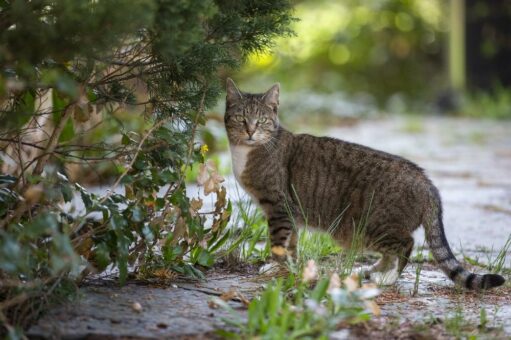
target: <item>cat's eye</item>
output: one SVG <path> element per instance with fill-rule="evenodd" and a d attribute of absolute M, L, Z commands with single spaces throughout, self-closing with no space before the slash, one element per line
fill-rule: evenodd
<path fill-rule="evenodd" d="M 267 118 L 265 117 L 261 117 L 258 119 L 258 123 L 265 123 L 267 120 Z"/>
<path fill-rule="evenodd" d="M 245 119 L 243 115 L 235 115 L 235 120 L 239 122 L 243 122 Z"/>

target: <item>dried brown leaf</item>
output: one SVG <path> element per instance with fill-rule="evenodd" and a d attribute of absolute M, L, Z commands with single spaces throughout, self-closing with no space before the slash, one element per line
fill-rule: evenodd
<path fill-rule="evenodd" d="M 369 300 L 364 301 L 364 302 L 367 308 L 376 316 L 380 316 L 381 314 L 381 310 L 377 303 L 375 301 Z"/>
<path fill-rule="evenodd" d="M 217 199 L 215 205 L 215 212 L 218 213 L 222 211 L 222 210 L 225 206 L 227 202 L 226 197 L 226 191 L 225 187 L 221 186 L 217 192 Z"/>
<path fill-rule="evenodd" d="M 224 182 L 224 178 L 218 174 L 216 167 L 212 160 L 209 160 L 199 166 L 199 173 L 197 179 L 198 184 L 204 186 L 204 192 L 206 196 L 213 192 L 218 192 L 220 189 L 220 183 Z"/>
<path fill-rule="evenodd" d="M 193 216 L 197 216 L 198 212 L 202 207 L 203 206 L 203 202 L 202 199 L 198 198 L 193 198 L 190 202 L 190 214 Z"/>
<path fill-rule="evenodd" d="M 173 232 L 173 237 L 172 244 L 174 245 L 181 239 L 186 236 L 187 232 L 186 224 L 185 220 L 181 217 L 179 217 L 176 222 Z"/>

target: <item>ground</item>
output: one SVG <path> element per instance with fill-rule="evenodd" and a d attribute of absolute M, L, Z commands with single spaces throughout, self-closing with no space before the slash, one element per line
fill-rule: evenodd
<path fill-rule="evenodd" d="M 495 259 L 511 233 L 511 124 L 507 122 L 432 117 L 426 118 L 394 117 L 355 122 L 312 133 L 327 135 L 363 144 L 409 158 L 424 168 L 439 188 L 444 204 L 446 235 L 458 258 L 474 264 L 483 263 L 497 265 Z M 215 336 L 214 329 L 228 327 L 223 320 L 230 317 L 229 313 L 210 302 L 211 298 L 233 290 L 239 292 L 230 303 L 242 318 L 245 314 L 244 301 L 254 297 L 267 280 L 260 277 L 255 266 L 228 271 L 219 265 L 208 272 L 204 282 L 176 279 L 165 282 L 131 281 L 121 288 L 110 278 L 96 278 L 80 288 L 80 295 L 71 302 L 50 309 L 27 333 L 32 337 L 99 338 L 209 338 Z M 418 234 L 413 264 L 409 265 L 395 286 L 384 288 L 376 301 L 383 313 L 369 322 L 331 333 L 331 338 L 382 338 L 417 339 L 462 337 L 477 335 L 499 339 L 511 337 L 511 290 L 509 271 L 505 275 L 508 281 L 504 287 L 485 293 L 466 292 L 458 289 L 429 261 L 419 261 L 424 236 Z M 505 251 L 504 267 L 511 268 L 511 251 Z M 484 272 L 488 270 L 472 265 L 473 270 Z M 227 182 L 232 190 L 232 178 Z"/>

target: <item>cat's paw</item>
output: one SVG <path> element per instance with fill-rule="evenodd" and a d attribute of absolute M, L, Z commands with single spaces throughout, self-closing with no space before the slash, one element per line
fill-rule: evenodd
<path fill-rule="evenodd" d="M 259 274 L 263 274 L 272 275 L 276 274 L 281 271 L 282 267 L 283 267 L 282 264 L 276 261 L 272 261 L 266 264 L 265 264 L 259 268 Z"/>
<path fill-rule="evenodd" d="M 370 274 L 370 279 L 375 283 L 382 286 L 389 286 L 394 284 L 397 280 L 399 276 L 398 270 L 393 269 L 385 272 L 374 272 Z"/>
<path fill-rule="evenodd" d="M 285 248 L 281 246 L 272 246 L 271 251 L 272 259 L 273 261 L 282 263 L 286 262 L 287 258 L 289 254 L 289 251 Z"/>

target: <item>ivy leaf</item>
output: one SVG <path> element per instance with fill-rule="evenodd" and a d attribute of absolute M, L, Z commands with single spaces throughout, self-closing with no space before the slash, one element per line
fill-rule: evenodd
<path fill-rule="evenodd" d="M 128 225 L 128 224 L 125 218 L 121 215 L 117 213 L 113 213 L 113 214 L 110 220 L 110 224 L 114 230 L 118 230 L 119 231 L 124 230 L 122 229 Z"/>
<path fill-rule="evenodd" d="M 13 176 L 9 175 L 0 175 L 0 185 L 9 185 L 14 184 L 17 180 L 17 178 Z"/>
<path fill-rule="evenodd" d="M 95 250 L 94 255 L 95 262 L 99 270 L 104 270 L 111 262 L 110 251 L 108 247 L 105 243 L 101 242 L 97 246 Z"/>
<path fill-rule="evenodd" d="M 135 206 L 131 208 L 131 210 L 132 218 L 134 222 L 142 222 L 144 219 L 144 213 L 140 206 Z"/>
<path fill-rule="evenodd" d="M 65 202 L 70 202 L 73 198 L 73 192 L 70 186 L 66 184 L 62 184 L 64 185 L 61 185 L 61 191 Z"/>

